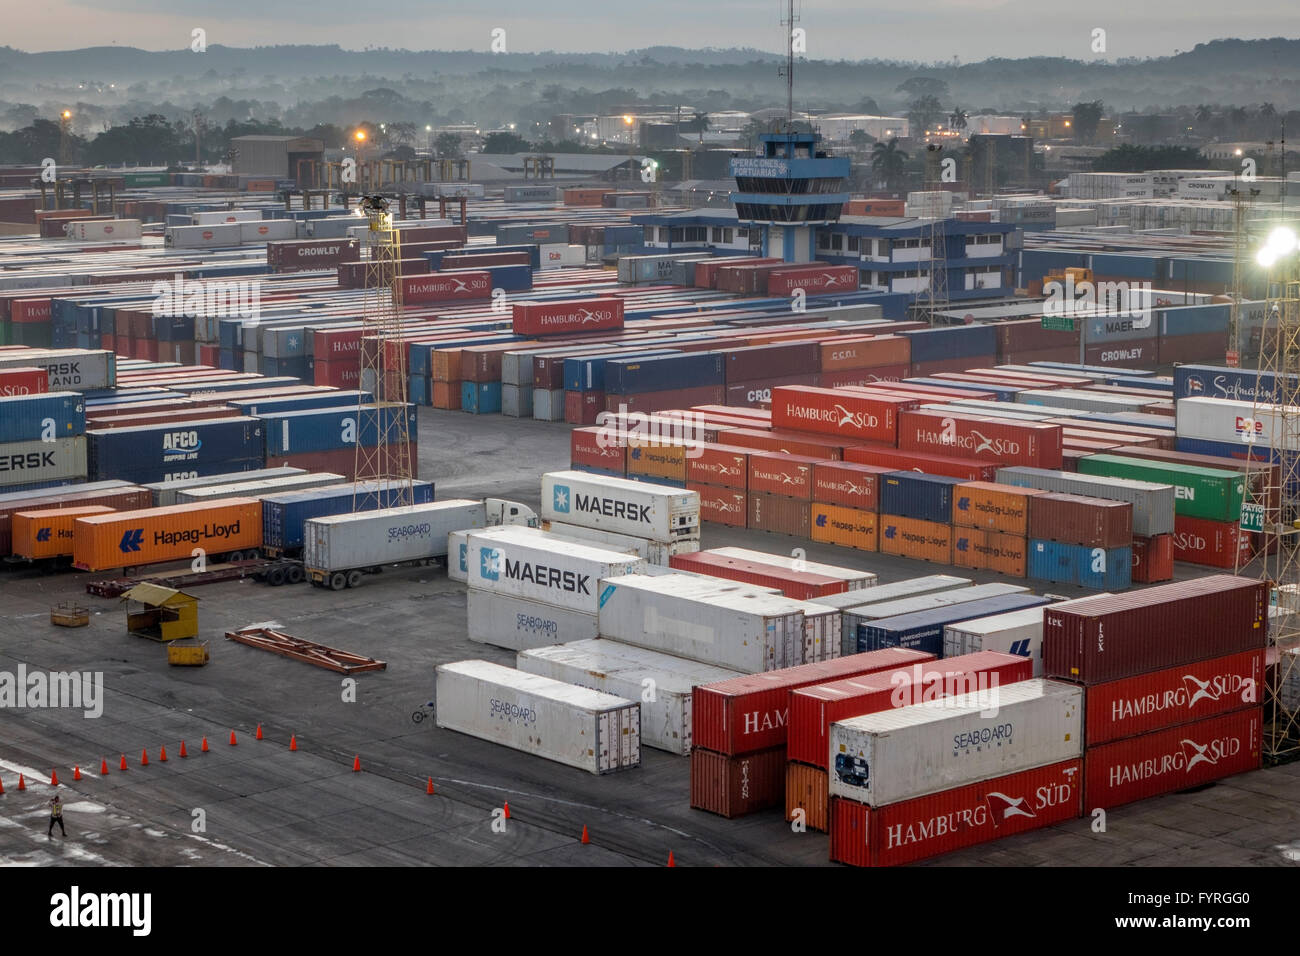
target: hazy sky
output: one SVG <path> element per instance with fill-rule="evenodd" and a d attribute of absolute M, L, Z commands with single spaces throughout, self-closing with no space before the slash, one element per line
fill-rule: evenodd
<path fill-rule="evenodd" d="M 284 0 L 49 0 L 27 4 L 6 0 L 0 8 L 0 43 L 26 50 L 52 50 L 113 44 L 154 49 L 188 49 L 193 28 L 206 29 L 209 44 L 249 46 L 277 43 L 334 43 L 350 48 L 378 45 L 411 49 L 488 49 L 492 28 L 504 27 L 509 51 L 619 51 L 652 45 L 781 48 L 783 3 L 776 0 L 529 0 L 307 0 L 301 3 Z M 863 58 L 972 61 L 994 56 L 1062 55 L 1080 59 L 1093 59 L 1093 29 L 1106 29 L 1106 58 L 1167 55 L 1216 38 L 1300 37 L 1300 5 L 1293 0 L 1088 0 L 879 0 L 869 4 L 859 0 L 796 0 L 810 58 Z"/>

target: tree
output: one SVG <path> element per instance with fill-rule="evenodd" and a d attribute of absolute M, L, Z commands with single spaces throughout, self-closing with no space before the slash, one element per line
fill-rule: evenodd
<path fill-rule="evenodd" d="M 1209 105 L 1201 104 L 1196 107 L 1194 114 L 1197 122 L 1203 124 L 1209 122 L 1213 116 L 1213 110 Z"/>
<path fill-rule="evenodd" d="M 526 139 L 513 132 L 494 132 L 486 135 L 482 152 L 489 154 L 507 154 L 527 152 L 532 148 Z"/>
<path fill-rule="evenodd" d="M 443 133 L 438 135 L 435 141 L 435 150 L 439 158 L 460 158 L 462 150 L 461 139 L 459 135 L 454 133 Z"/>
<path fill-rule="evenodd" d="M 969 115 L 967 111 L 955 106 L 948 120 L 950 128 L 958 130 L 967 128 Z"/>
<path fill-rule="evenodd" d="M 417 128 L 414 123 L 402 121 L 387 123 L 387 131 L 390 139 L 396 146 L 411 145 L 417 136 Z"/>
<path fill-rule="evenodd" d="M 874 98 L 868 96 L 862 99 L 855 108 L 855 112 L 862 114 L 873 115 L 880 115 L 882 111 Z"/>
<path fill-rule="evenodd" d="M 946 96 L 949 90 L 948 85 L 945 81 L 932 77 L 919 76 L 910 78 L 898 86 L 894 92 L 903 93 L 913 97 L 932 96 L 937 98 Z"/>
<path fill-rule="evenodd" d="M 1153 169 L 1200 169 L 1209 168 L 1209 162 L 1197 148 L 1186 146 L 1151 146 L 1123 144 L 1105 152 L 1094 161 L 1093 170 L 1100 172 L 1140 172 Z"/>
<path fill-rule="evenodd" d="M 860 129 L 854 129 L 849 137 L 849 142 L 857 150 L 863 150 L 867 146 L 876 142 L 875 138 L 864 130 Z"/>
<path fill-rule="evenodd" d="M 1072 128 L 1076 142 L 1083 143 L 1091 143 L 1095 138 L 1097 129 L 1104 112 L 1104 104 L 1099 100 L 1075 104 L 1072 110 Z"/>
<path fill-rule="evenodd" d="M 703 144 L 703 134 L 709 130 L 710 122 L 707 112 L 695 111 L 690 120 L 686 122 L 683 126 L 687 132 L 697 132 L 699 136 L 699 143 Z"/>
<path fill-rule="evenodd" d="M 86 161 L 92 165 L 119 163 L 139 165 L 169 165 L 181 157 L 185 131 L 184 124 L 171 125 L 161 114 L 150 114 L 144 117 L 135 117 L 125 126 L 115 126 L 99 134 L 86 148 Z"/>
<path fill-rule="evenodd" d="M 897 138 L 892 138 L 887 143 L 881 142 L 875 143 L 872 149 L 871 166 L 878 180 L 884 183 L 887 188 L 892 188 L 902 174 L 906 163 L 909 158 L 907 153 L 899 148 Z"/>
<path fill-rule="evenodd" d="M 936 96 L 928 94 L 920 97 L 910 104 L 908 115 L 910 125 L 910 131 L 913 138 L 920 138 L 943 114 L 943 109 L 940 101 Z"/>

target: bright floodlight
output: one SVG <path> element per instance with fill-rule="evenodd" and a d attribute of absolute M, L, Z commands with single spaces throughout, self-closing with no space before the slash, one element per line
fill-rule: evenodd
<path fill-rule="evenodd" d="M 70 111 L 65 109 L 62 114 L 62 118 L 66 120 L 66 119 L 70 119 L 72 115 Z"/>
<path fill-rule="evenodd" d="M 355 134 L 355 138 L 358 142 L 362 142 L 366 140 L 367 136 L 366 131 L 358 129 Z"/>
<path fill-rule="evenodd" d="M 1257 253 L 1256 259 L 1259 265 L 1264 268 L 1271 268 L 1276 262 L 1279 257 L 1279 253 L 1271 246 L 1266 246 Z"/>
<path fill-rule="evenodd" d="M 626 114 L 623 117 L 625 124 L 630 125 L 633 123 L 633 116 Z"/>
<path fill-rule="evenodd" d="M 1267 245 L 1281 255 L 1288 254 L 1297 248 L 1297 237 L 1294 231 L 1285 227 L 1278 227 L 1269 234 Z"/>

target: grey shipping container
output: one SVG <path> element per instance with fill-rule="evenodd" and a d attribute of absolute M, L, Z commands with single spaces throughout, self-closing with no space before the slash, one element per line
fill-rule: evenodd
<path fill-rule="evenodd" d="M 1100 476 L 1081 475 L 1068 472 L 1026 467 L 1004 467 L 997 470 L 996 479 L 999 483 L 1083 496 L 1128 502 L 1133 505 L 1133 534 L 1139 538 L 1174 532 L 1175 497 L 1173 485 Z"/>

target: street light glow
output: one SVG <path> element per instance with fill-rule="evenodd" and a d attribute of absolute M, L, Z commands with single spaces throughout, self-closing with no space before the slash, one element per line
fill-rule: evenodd
<path fill-rule="evenodd" d="M 71 114 L 70 110 L 65 109 L 62 113 L 62 118 L 66 120 L 71 118 Z"/>
<path fill-rule="evenodd" d="M 1256 256 L 1257 262 L 1260 266 L 1267 269 L 1272 267 L 1276 262 L 1279 257 L 1278 252 L 1270 246 L 1266 246 L 1260 249 Z"/>
<path fill-rule="evenodd" d="M 626 114 L 623 116 L 623 120 L 626 125 L 632 125 L 634 118 L 630 114 Z"/>
<path fill-rule="evenodd" d="M 367 137 L 365 130 L 358 129 L 354 135 L 355 140 L 359 143 L 365 141 Z"/>
<path fill-rule="evenodd" d="M 1279 255 L 1285 255 L 1297 249 L 1297 237 L 1294 231 L 1285 227 L 1278 227 L 1270 233 L 1267 243 L 1268 247 L 1276 250 Z"/>

